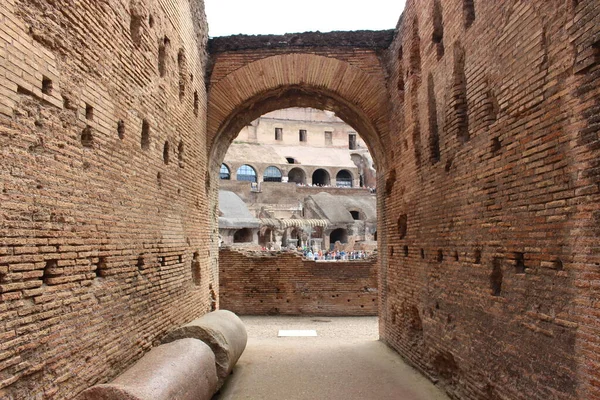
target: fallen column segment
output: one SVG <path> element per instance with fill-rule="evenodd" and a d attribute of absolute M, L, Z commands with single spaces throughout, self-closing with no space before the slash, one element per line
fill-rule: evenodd
<path fill-rule="evenodd" d="M 219 310 L 207 314 L 185 325 L 175 329 L 166 335 L 162 342 L 167 343 L 186 338 L 192 338 L 201 340 L 210 346 L 215 355 L 218 380 L 217 390 L 222 386 L 226 378 L 231 372 L 234 366 L 246 347 L 247 339 L 247 333 L 244 325 L 240 318 L 232 312 L 225 310 Z"/>
<path fill-rule="evenodd" d="M 154 348 L 129 369 L 110 383 L 93 386 L 80 394 L 76 400 L 210 400 L 217 389 L 218 382 L 215 365 L 215 357 L 209 346 L 199 340 L 190 338 L 175 341 Z"/>

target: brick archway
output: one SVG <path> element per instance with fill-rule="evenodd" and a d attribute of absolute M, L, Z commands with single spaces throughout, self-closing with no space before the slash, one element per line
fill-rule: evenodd
<path fill-rule="evenodd" d="M 212 83 L 209 89 L 207 132 L 207 146 L 210 156 L 211 177 L 217 171 L 230 144 L 243 126 L 267 112 L 288 107 L 311 107 L 333 111 L 361 134 L 372 154 L 380 170 L 384 171 L 387 160 L 382 144 L 388 136 L 388 104 L 383 71 L 379 64 L 369 66 L 371 71 L 367 71 L 342 60 L 313 54 L 293 53 L 266 57 L 246 64 Z M 377 73 L 372 72 L 373 67 L 379 68 Z M 212 70 L 218 69 L 218 63 Z"/>

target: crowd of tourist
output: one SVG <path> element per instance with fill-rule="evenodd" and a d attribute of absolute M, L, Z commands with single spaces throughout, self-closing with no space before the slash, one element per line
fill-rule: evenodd
<path fill-rule="evenodd" d="M 303 255 L 306 259 L 317 261 L 337 261 L 360 260 L 368 257 L 367 251 L 361 251 L 363 250 L 346 252 L 347 251 L 326 251 L 320 250 L 312 252 L 312 249 L 304 248 L 299 250 Z"/>

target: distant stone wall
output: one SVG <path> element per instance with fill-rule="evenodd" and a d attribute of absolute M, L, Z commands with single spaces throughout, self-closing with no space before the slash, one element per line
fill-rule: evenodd
<path fill-rule="evenodd" d="M 377 315 L 378 303 L 377 276 L 377 260 L 371 259 L 362 261 L 332 262 L 318 262 L 305 260 L 295 253 L 281 252 L 264 253 L 240 252 L 225 248 L 219 251 L 220 295 L 220 307 L 244 315 L 297 315 L 352 316 Z"/>

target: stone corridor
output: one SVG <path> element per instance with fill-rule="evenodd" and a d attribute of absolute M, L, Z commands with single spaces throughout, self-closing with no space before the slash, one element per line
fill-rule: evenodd
<path fill-rule="evenodd" d="M 213 400 L 313 400 L 317 399 L 338 400 L 448 400 L 447 396 L 427 379 L 408 365 L 392 350 L 378 340 L 378 328 L 377 317 L 322 317 L 242 316 L 248 332 L 248 343 L 246 349 L 225 385 Z M 279 329 L 316 330 L 318 337 L 277 337 Z"/>

